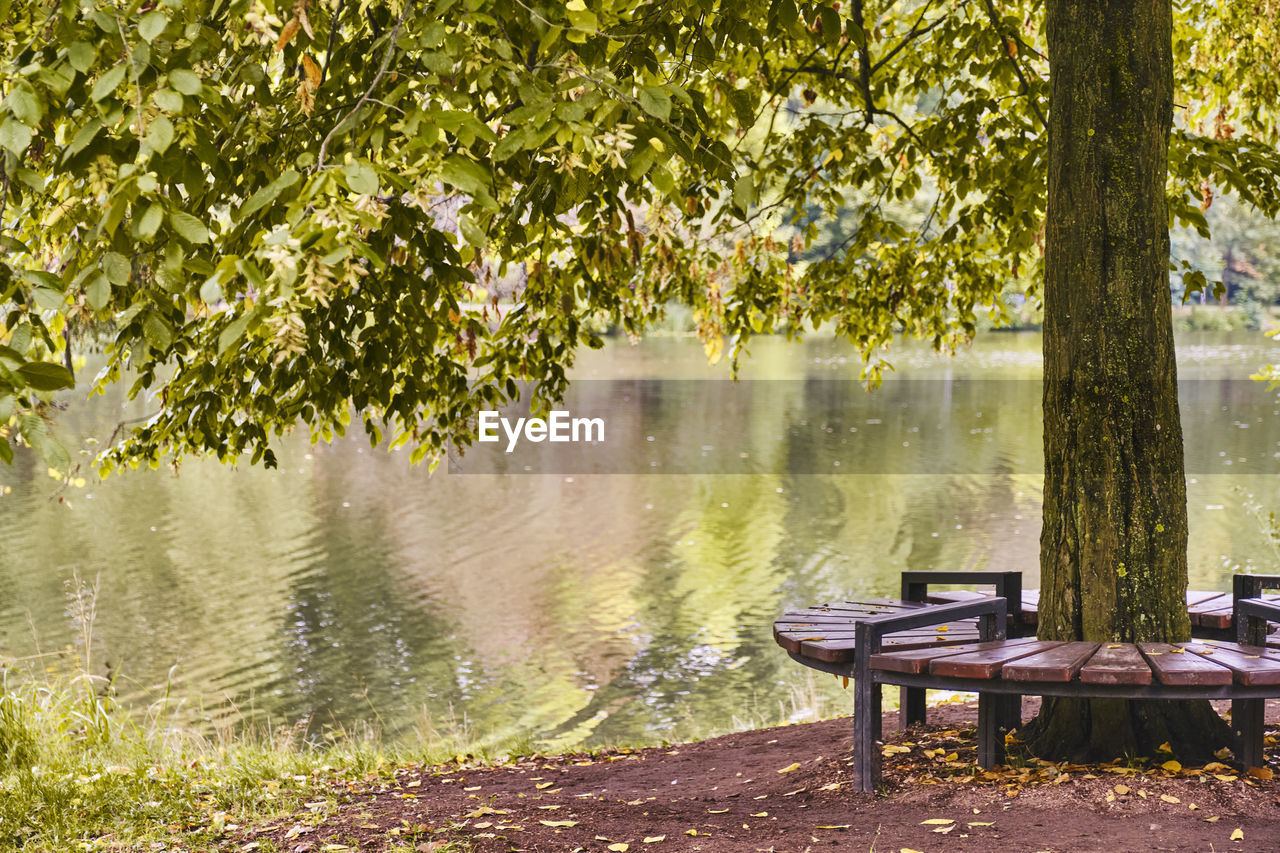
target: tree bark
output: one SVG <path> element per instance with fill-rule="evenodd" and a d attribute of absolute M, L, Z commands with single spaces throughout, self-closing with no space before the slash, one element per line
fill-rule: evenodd
<path fill-rule="evenodd" d="M 1045 479 L 1041 549 L 1042 593 L 1038 634 L 1044 639 L 1140 642 L 1189 640 L 1190 628 L 1185 602 L 1187 579 L 1187 512 L 1168 271 L 1167 153 L 1173 111 L 1172 0 L 1047 0 L 1047 29 L 1051 78 L 1046 259 L 1043 392 Z M 1049 700 L 1028 730 L 1032 751 L 1042 755 L 1110 760 L 1124 754 L 1150 755 L 1167 740 L 1187 756 L 1202 756 L 1225 743 L 1230 732 L 1206 703 L 1141 703 L 1122 700 Z"/>

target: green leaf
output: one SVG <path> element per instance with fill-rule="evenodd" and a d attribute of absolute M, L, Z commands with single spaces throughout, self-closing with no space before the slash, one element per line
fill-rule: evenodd
<path fill-rule="evenodd" d="M 88 303 L 93 310 L 103 310 L 110 301 L 111 291 L 111 284 L 106 274 L 98 270 L 93 276 L 85 289 Z"/>
<path fill-rule="evenodd" d="M 733 197 L 735 205 L 744 213 L 756 202 L 756 190 L 753 178 L 750 173 L 745 173 L 736 180 L 733 189 Z"/>
<path fill-rule="evenodd" d="M 122 286 L 127 285 L 131 272 L 131 266 L 129 260 L 116 252 L 107 252 L 102 259 L 102 268 L 111 283 Z"/>
<path fill-rule="evenodd" d="M 32 141 L 32 130 L 15 118 L 9 116 L 0 125 L 0 146 L 16 155 L 21 155 Z"/>
<path fill-rule="evenodd" d="M 200 290 L 200 299 L 207 304 L 211 305 L 219 301 L 224 297 L 217 276 L 213 276 L 205 281 Z"/>
<path fill-rule="evenodd" d="M 15 117 L 29 127 L 34 128 L 38 126 L 43 115 L 43 106 L 34 90 L 28 85 L 24 83 L 19 83 L 12 90 L 5 99 L 5 104 Z"/>
<path fill-rule="evenodd" d="M 144 141 L 146 146 L 157 153 L 163 154 L 172 143 L 174 135 L 174 128 L 169 119 L 164 116 L 157 116 L 151 123 L 147 129 Z"/>
<path fill-rule="evenodd" d="M 840 16 L 834 8 L 825 7 L 820 10 L 819 14 L 823 32 L 823 38 L 829 45 L 838 43 L 842 35 L 842 28 Z"/>
<path fill-rule="evenodd" d="M 219 335 L 218 348 L 219 355 L 225 352 L 228 348 L 242 337 L 251 319 L 252 314 L 247 314 L 231 322 Z"/>
<path fill-rule="evenodd" d="M 117 64 L 105 72 L 95 83 L 91 90 L 90 97 L 94 102 L 100 101 L 113 93 L 123 80 L 126 72 L 124 64 Z"/>
<path fill-rule="evenodd" d="M 343 171 L 348 186 L 353 192 L 364 195 L 371 195 L 376 194 L 378 187 L 377 175 L 371 167 L 364 163 L 354 162 L 344 166 Z"/>
<path fill-rule="evenodd" d="M 169 72 L 168 78 L 169 86 L 178 92 L 184 95 L 194 96 L 200 93 L 202 86 L 201 78 L 195 73 L 188 69 L 177 69 Z"/>
<path fill-rule="evenodd" d="M 81 41 L 72 44 L 68 51 L 68 58 L 71 65 L 75 70 L 81 73 L 86 73 L 96 60 L 96 50 L 90 43 Z"/>
<path fill-rule="evenodd" d="M 182 211 L 172 211 L 169 216 L 170 223 L 176 233 L 184 239 L 193 244 L 201 244 L 209 241 L 209 233 L 205 225 L 194 216 Z"/>
<path fill-rule="evenodd" d="M 485 229 L 478 224 L 469 216 L 464 215 L 458 218 L 459 228 L 462 235 L 467 242 L 478 249 L 483 249 L 487 243 L 487 235 Z"/>
<path fill-rule="evenodd" d="M 168 23 L 167 18 L 163 12 L 156 10 L 143 15 L 138 23 L 138 32 L 147 44 L 155 40 L 164 30 Z"/>
<path fill-rule="evenodd" d="M 182 95 L 170 88 L 165 88 L 157 91 L 152 95 L 152 99 L 162 110 L 172 113 L 178 113 L 183 109 L 184 103 Z"/>
<path fill-rule="evenodd" d="M 649 114 L 666 122 L 669 118 L 672 106 L 669 94 L 662 87 L 650 86 L 639 88 L 637 95 L 641 107 Z"/>
<path fill-rule="evenodd" d="M 300 177 L 299 173 L 292 169 L 288 169 L 274 180 L 254 193 L 240 209 L 237 215 L 237 219 L 243 219 L 276 199 L 282 191 L 296 184 Z M 376 192 L 376 176 L 374 182 L 374 189 Z"/>
<path fill-rule="evenodd" d="M 20 367 L 17 372 L 30 387 L 40 391 L 53 391 L 74 386 L 74 380 L 71 374 L 64 366 L 48 362 L 30 362 Z"/>
<path fill-rule="evenodd" d="M 58 290 L 48 287 L 39 286 L 33 289 L 33 295 L 37 304 L 41 309 L 53 311 L 63 309 L 65 302 L 65 294 Z"/>
<path fill-rule="evenodd" d="M 145 339 L 153 348 L 162 352 L 167 350 L 172 342 L 173 331 L 167 321 L 156 313 L 152 312 L 147 315 L 143 323 L 143 331 Z"/>
<path fill-rule="evenodd" d="M 75 136 L 65 150 L 63 158 L 64 161 L 85 148 L 95 137 L 102 127 L 101 123 L 96 119 L 91 119 Z"/>
<path fill-rule="evenodd" d="M 442 167 L 441 177 L 445 182 L 474 197 L 483 194 L 487 196 L 489 192 L 490 175 L 486 169 L 476 162 L 458 154 L 454 154 L 446 159 Z"/>
<path fill-rule="evenodd" d="M 155 235 L 163 220 L 163 207 L 158 203 L 152 203 L 137 220 L 134 226 L 136 236 L 141 239 L 149 239 Z"/>

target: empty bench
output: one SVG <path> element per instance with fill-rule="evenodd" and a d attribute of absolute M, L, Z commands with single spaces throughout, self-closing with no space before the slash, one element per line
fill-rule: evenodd
<path fill-rule="evenodd" d="M 854 768 L 859 790 L 872 791 L 879 785 L 881 687 L 885 684 L 978 693 L 978 762 L 990 768 L 1003 759 L 1004 733 L 1020 725 L 1020 702 L 1022 695 L 1160 700 L 1218 699 L 1232 701 L 1232 726 L 1237 738 L 1237 758 L 1246 766 L 1262 765 L 1264 700 L 1280 696 L 1280 650 L 1227 640 L 1196 640 L 1184 643 L 1113 643 L 1040 641 L 1032 638 L 1010 639 L 1003 637 L 1004 603 L 978 615 L 980 641 L 952 646 L 895 649 L 883 646 L 882 637 L 906 627 L 919 628 L 936 612 L 869 618 L 858 626 L 859 654 L 856 658 Z M 1265 636 L 1267 620 L 1280 621 L 1280 605 L 1256 598 L 1239 601 L 1236 620 L 1244 637 Z"/>

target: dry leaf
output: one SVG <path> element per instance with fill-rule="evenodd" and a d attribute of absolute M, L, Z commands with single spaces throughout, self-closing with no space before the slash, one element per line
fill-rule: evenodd
<path fill-rule="evenodd" d="M 1125 795 L 1129 794 L 1131 790 L 1128 786 L 1120 784 L 1121 785 L 1115 785 L 1113 789 L 1117 795 Z"/>
<path fill-rule="evenodd" d="M 710 809 L 707 811 L 711 814 L 722 814 L 726 813 L 730 810 L 726 808 L 724 809 Z"/>
<path fill-rule="evenodd" d="M 946 818 L 931 818 L 921 822 L 921 825 L 942 825 L 955 823 L 954 819 Z"/>
<path fill-rule="evenodd" d="M 818 829 L 833 830 L 843 830 L 851 828 L 851 824 L 846 824 L 842 825 L 818 825 L 816 828 Z"/>
<path fill-rule="evenodd" d="M 552 827 L 572 827 L 577 825 L 577 821 L 571 820 L 553 821 L 545 820 L 541 820 L 540 823 L 545 826 Z"/>
<path fill-rule="evenodd" d="M 285 24 L 282 29 L 276 45 L 276 50 L 281 51 L 288 44 L 301 28 L 299 20 L 295 17 Z"/>
<path fill-rule="evenodd" d="M 656 843 L 664 841 L 666 836 L 665 835 L 661 835 L 646 837 L 643 839 L 643 843 L 649 844 L 652 843 Z"/>
<path fill-rule="evenodd" d="M 1177 760 L 1170 760 L 1161 764 L 1162 769 L 1176 773 L 1182 769 L 1182 765 Z"/>
<path fill-rule="evenodd" d="M 776 771 L 780 774 L 792 772 L 800 767 L 800 764 L 797 762 Z"/>
<path fill-rule="evenodd" d="M 1269 767 L 1251 767 L 1247 770 L 1249 776 L 1259 780 L 1268 781 L 1274 778 L 1274 773 Z"/>
<path fill-rule="evenodd" d="M 629 849 L 629 845 L 624 842 L 619 842 L 608 845 L 607 849 L 616 853 L 624 853 Z"/>
<path fill-rule="evenodd" d="M 541 790 L 549 788 L 555 783 L 553 782 L 545 782 L 535 785 L 536 789 Z"/>
<path fill-rule="evenodd" d="M 1173 804 L 1177 804 L 1181 802 L 1180 799 L 1174 796 L 1166 794 L 1161 794 L 1160 799 L 1164 802 Z"/>
<path fill-rule="evenodd" d="M 1230 840 L 1235 841 L 1240 841 L 1244 839 L 1244 834 L 1241 828 L 1237 828 L 1232 831 L 1230 836 Z"/>
<path fill-rule="evenodd" d="M 309 38 L 314 40 L 315 36 L 311 26 L 307 12 L 307 0 L 299 0 L 293 7 L 294 12 L 300 22 L 303 29 Z"/>

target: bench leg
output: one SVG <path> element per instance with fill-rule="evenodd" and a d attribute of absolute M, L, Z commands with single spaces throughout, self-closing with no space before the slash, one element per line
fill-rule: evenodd
<path fill-rule="evenodd" d="M 900 687 L 900 728 L 905 729 L 909 727 L 914 723 L 924 723 L 926 718 L 926 688 L 908 687 Z"/>
<path fill-rule="evenodd" d="M 988 769 L 1000 763 L 1004 757 L 1004 734 L 1001 729 L 1002 713 L 1007 713 L 1008 703 L 1006 697 L 988 693 L 980 693 L 978 706 L 978 762 L 981 767 Z"/>
<path fill-rule="evenodd" d="M 1002 734 L 1020 728 L 1022 724 L 1021 713 L 1021 694 L 1001 694 L 999 698 L 1000 705 L 999 718 L 999 726 Z"/>
<path fill-rule="evenodd" d="M 854 694 L 854 776 L 859 792 L 874 792 L 879 785 L 881 752 L 877 742 L 881 740 L 882 694 L 882 685 L 869 677 L 856 679 Z"/>
<path fill-rule="evenodd" d="M 1239 699 L 1232 701 L 1232 727 L 1238 739 L 1237 757 L 1246 768 L 1263 766 L 1263 729 L 1264 699 Z"/>

